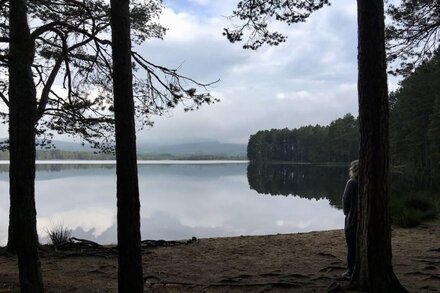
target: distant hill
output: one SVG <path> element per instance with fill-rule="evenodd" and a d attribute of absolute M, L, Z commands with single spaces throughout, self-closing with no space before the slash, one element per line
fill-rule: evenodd
<path fill-rule="evenodd" d="M 64 151 L 75 152 L 91 152 L 95 151 L 94 149 L 90 147 L 90 145 L 86 143 L 83 147 L 80 142 L 70 142 L 55 140 L 51 141 L 55 147 L 55 149 Z"/>
<path fill-rule="evenodd" d="M 206 155 L 231 156 L 235 156 L 246 157 L 246 145 L 242 144 L 236 144 L 224 143 L 213 141 L 207 142 L 201 142 L 189 143 L 170 145 L 152 145 L 144 144 L 138 146 L 138 153 L 151 154 L 170 154 L 174 156 L 183 156 Z"/>
<path fill-rule="evenodd" d="M 216 141 L 201 141 L 197 142 L 174 144 L 150 144 L 142 143 L 138 144 L 138 154 L 140 159 L 205 159 L 228 158 L 246 158 L 246 150 L 247 146 L 243 144 L 238 144 L 224 143 Z M 92 148 L 87 144 L 83 146 L 78 142 L 70 142 L 54 140 L 53 144 L 56 148 L 48 149 L 37 148 L 38 153 L 37 157 L 40 159 L 111 159 L 112 155 L 96 154 L 92 153 L 98 151 Z M 0 154 L 0 159 L 7 159 L 8 154 Z"/>
<path fill-rule="evenodd" d="M 94 149 L 90 147 L 90 145 L 86 143 L 83 147 L 80 142 L 72 142 L 57 140 L 52 140 L 52 145 L 56 147 L 50 149 L 56 149 L 64 151 L 75 152 L 92 152 L 95 150 Z M 9 139 L 5 137 L 2 138 L 0 138 L 0 142 L 6 141 Z M 46 150 L 46 148 L 37 146 L 37 150 Z M 37 139 L 37 141 L 43 141 L 38 139 Z"/>

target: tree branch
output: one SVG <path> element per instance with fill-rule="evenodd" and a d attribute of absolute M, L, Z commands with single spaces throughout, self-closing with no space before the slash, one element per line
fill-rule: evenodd
<path fill-rule="evenodd" d="M 0 93 L 0 97 L 3 102 L 9 107 L 9 102 L 5 95 L 1 92 Z"/>
<path fill-rule="evenodd" d="M 42 117 L 48 101 L 49 99 L 49 94 L 51 90 L 53 84 L 63 61 L 63 57 L 59 57 L 61 58 L 58 58 L 44 86 L 38 106 L 37 113 L 37 117 L 36 119 L 37 121 Z"/>
<path fill-rule="evenodd" d="M 46 33 L 44 32 L 52 31 L 54 28 L 59 27 L 66 28 L 74 32 L 76 32 L 84 35 L 88 37 L 92 38 L 97 42 L 104 45 L 111 45 L 111 41 L 109 40 L 101 39 L 97 37 L 97 32 L 94 33 L 96 34 L 92 34 L 86 30 L 81 29 L 78 27 L 65 22 L 57 21 L 55 21 L 50 23 L 43 25 L 32 32 L 31 35 L 34 39 L 40 35 Z"/>

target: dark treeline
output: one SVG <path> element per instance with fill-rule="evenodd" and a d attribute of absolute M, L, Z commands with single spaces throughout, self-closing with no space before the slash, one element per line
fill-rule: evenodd
<path fill-rule="evenodd" d="M 248 160 L 261 162 L 268 161 L 311 162 L 347 162 L 356 159 L 358 155 L 359 138 L 358 121 L 351 114 L 347 114 L 343 117 L 333 121 L 327 126 L 306 126 L 295 129 L 276 129 L 260 131 L 250 137 L 247 148 Z"/>
<path fill-rule="evenodd" d="M 440 172 L 440 57 L 437 53 L 430 61 L 423 64 L 411 75 L 401 82 L 401 86 L 398 90 L 390 94 L 390 140 L 393 165 L 401 167 L 403 172 L 411 174 L 415 184 L 424 187 L 431 187 L 435 181 L 435 178 Z"/>

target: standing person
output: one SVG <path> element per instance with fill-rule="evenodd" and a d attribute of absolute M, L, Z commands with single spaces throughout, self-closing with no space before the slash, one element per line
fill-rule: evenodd
<path fill-rule="evenodd" d="M 346 278 L 350 279 L 353 272 L 355 263 L 356 245 L 357 216 L 358 196 L 358 176 L 359 164 L 358 160 L 354 160 L 356 161 L 351 162 L 349 170 L 349 179 L 346 185 L 342 198 L 343 211 L 345 216 L 345 235 L 347 246 L 347 270 L 342 276 Z"/>

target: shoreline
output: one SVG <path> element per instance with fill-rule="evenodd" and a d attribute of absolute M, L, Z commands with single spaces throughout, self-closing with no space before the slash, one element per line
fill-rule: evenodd
<path fill-rule="evenodd" d="M 210 238 L 204 238 L 185 244 L 143 248 L 145 292 L 251 292 L 267 290 L 273 292 L 324 292 L 331 286 L 347 286 L 348 282 L 340 276 L 345 270 L 345 243 L 343 230 L 330 230 L 326 231 L 287 234 Z M 393 228 L 392 233 L 394 270 L 401 282 L 411 292 L 440 292 L 438 281 L 440 277 L 440 224 L 436 223 L 409 229 Z M 42 272 L 47 292 L 117 292 L 117 255 L 113 253 L 101 255 L 82 255 L 74 251 L 68 255 L 48 249 L 41 251 Z M 15 257 L 2 255 L 0 259 L 0 290 L 10 290 L 5 292 L 12 292 L 18 288 L 18 275 Z"/>

